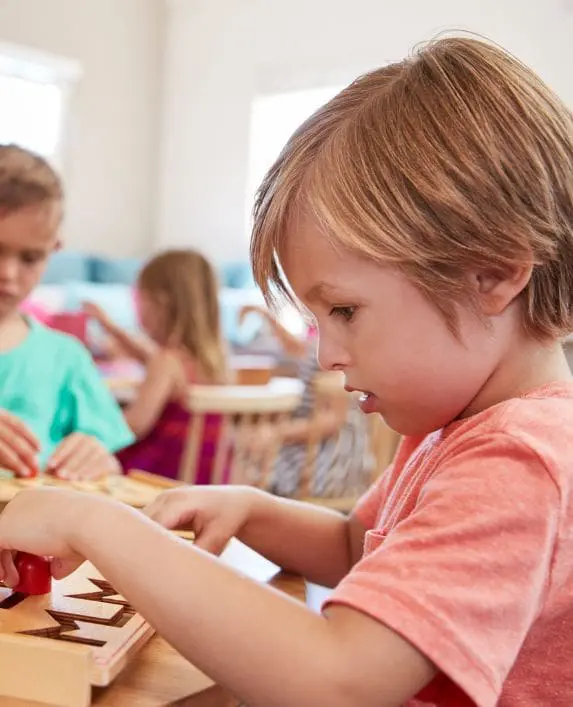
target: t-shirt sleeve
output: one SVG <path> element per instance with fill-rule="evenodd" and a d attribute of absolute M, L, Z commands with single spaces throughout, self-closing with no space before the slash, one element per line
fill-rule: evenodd
<path fill-rule="evenodd" d="M 424 487 L 414 511 L 395 527 L 372 530 L 366 536 L 365 555 L 324 604 L 343 604 L 358 610 L 387 625 L 419 649 L 461 693 L 457 704 L 475 704 L 483 707 L 497 704 L 503 685 L 529 631 L 538 616 L 548 591 L 553 551 L 558 530 L 560 501 L 559 492 L 546 466 L 529 447 L 507 434 L 490 434 L 449 454 Z"/>
<path fill-rule="evenodd" d="M 424 437 L 406 437 L 400 442 L 393 461 L 381 474 L 368 490 L 358 500 L 353 510 L 353 515 L 359 520 L 363 527 L 369 530 L 375 527 L 380 510 L 385 504 L 388 490 L 391 486 L 396 472 L 411 455 L 422 441 Z"/>
<path fill-rule="evenodd" d="M 120 408 L 102 379 L 88 351 L 78 345 L 73 351 L 72 355 L 73 359 L 66 387 L 66 395 L 70 398 L 69 402 L 72 412 L 69 422 L 68 434 L 79 432 L 96 437 L 110 452 L 114 453 L 134 442 L 135 438 L 131 430 L 127 424 Z"/>
<path fill-rule="evenodd" d="M 392 472 L 388 469 L 357 501 L 352 513 L 360 522 L 363 527 L 369 530 L 375 526 L 379 510 L 383 502 L 387 480 L 387 476 Z"/>

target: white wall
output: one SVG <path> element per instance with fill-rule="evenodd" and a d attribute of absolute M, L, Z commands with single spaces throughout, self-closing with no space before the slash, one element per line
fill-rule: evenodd
<path fill-rule="evenodd" d="M 571 0 L 483 0 L 470 3 L 457 0 L 408 0 L 400 3 L 375 0 L 177 0 L 168 0 L 170 10 L 167 22 L 158 240 L 159 245 L 185 244 L 199 246 L 214 258 L 242 257 L 247 253 L 248 241 L 244 223 L 250 107 L 253 96 L 259 92 L 335 84 L 348 81 L 362 71 L 402 57 L 416 44 L 446 29 L 468 29 L 498 41 L 534 67 L 556 89 L 573 105 L 573 86 L 569 73 L 573 58 L 571 15 L 566 13 Z"/>
<path fill-rule="evenodd" d="M 164 13 L 163 0 L 0 0 L 0 41 L 15 43 L 78 60 L 83 67 L 83 76 L 72 97 L 69 140 L 65 168 L 68 197 L 65 235 L 68 247 L 119 255 L 142 253 L 150 247 L 154 238 L 159 101 Z"/>

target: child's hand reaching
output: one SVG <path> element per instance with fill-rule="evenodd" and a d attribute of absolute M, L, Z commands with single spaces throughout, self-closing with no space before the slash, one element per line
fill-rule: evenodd
<path fill-rule="evenodd" d="M 108 324 L 109 318 L 105 311 L 98 305 L 94 303 L 90 302 L 83 302 L 82 305 L 83 312 L 91 318 L 103 325 Z"/>
<path fill-rule="evenodd" d="M 262 306 L 258 305 L 244 305 L 241 309 L 239 313 L 239 322 L 241 325 L 250 314 L 257 314 L 262 317 L 266 319 L 270 316 L 268 309 Z"/>
<path fill-rule="evenodd" d="M 30 476 L 37 473 L 38 465 L 37 455 L 41 446 L 35 436 L 23 422 L 7 411 L 0 409 L 0 467 L 13 472 L 19 476 Z"/>
<path fill-rule="evenodd" d="M 47 465 L 47 472 L 63 479 L 74 480 L 94 480 L 110 474 L 117 474 L 121 470 L 118 461 L 101 443 L 96 437 L 77 432 L 65 438 L 57 448 Z"/>
<path fill-rule="evenodd" d="M 11 586 L 15 586 L 19 580 L 13 561 L 13 551 L 24 551 L 35 555 L 55 558 L 52 562 L 52 574 L 57 579 L 66 576 L 76 569 L 84 560 L 73 549 L 73 534 L 85 518 L 84 504 L 94 504 L 94 498 L 86 494 L 59 489 L 39 488 L 20 492 L 6 507 L 0 515 L 0 580 Z"/>
<path fill-rule="evenodd" d="M 157 497 L 144 511 L 147 516 L 167 529 L 191 529 L 195 534 L 195 544 L 200 548 L 214 554 L 222 552 L 230 539 L 238 535 L 249 520 L 259 493 L 253 488 L 237 486 L 192 487 L 186 486 L 168 490 Z"/>

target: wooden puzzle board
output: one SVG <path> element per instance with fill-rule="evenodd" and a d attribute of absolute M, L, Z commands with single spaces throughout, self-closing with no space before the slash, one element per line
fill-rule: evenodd
<path fill-rule="evenodd" d="M 60 480 L 48 475 L 41 475 L 32 479 L 16 478 L 8 472 L 0 471 L 0 510 L 20 491 L 26 488 L 37 487 L 42 485 L 66 488 L 107 496 L 137 508 L 142 508 L 152 501 L 157 495 L 167 488 L 177 485 L 174 481 L 143 472 L 133 472 L 126 476 L 118 475 L 113 475 L 94 481 L 70 481 Z"/>
<path fill-rule="evenodd" d="M 51 594 L 42 596 L 20 595 L 0 586 L 0 695 L 70 707 L 82 707 L 91 703 L 91 686 L 108 686 L 129 660 L 153 634 L 153 630 L 96 570 L 91 564 L 85 563 L 75 573 L 63 580 L 54 581 Z"/>

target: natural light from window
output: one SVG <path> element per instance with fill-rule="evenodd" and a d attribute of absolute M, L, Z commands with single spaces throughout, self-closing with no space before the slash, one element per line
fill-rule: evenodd
<path fill-rule="evenodd" d="M 246 228 L 247 238 L 250 238 L 251 218 L 255 194 L 266 172 L 270 168 L 291 135 L 316 110 L 341 90 L 342 86 L 331 86 L 299 91 L 294 91 L 277 94 L 268 94 L 257 96 L 253 102 L 251 114 L 248 181 L 246 199 Z M 302 333 L 305 328 L 305 324 L 297 310 L 287 305 L 280 312 L 281 323 L 293 333 Z"/>
<path fill-rule="evenodd" d="M 0 75 L 0 104 L 3 108 L 0 112 L 0 143 L 15 143 L 51 159 L 56 159 L 60 140 L 60 133 L 62 121 L 62 105 L 63 99 L 62 90 L 54 84 L 43 84 L 15 77 Z"/>
<path fill-rule="evenodd" d="M 309 116 L 341 90 L 341 86 L 331 86 L 292 92 L 259 95 L 253 100 L 251 114 L 248 181 L 246 199 L 246 211 L 247 233 L 250 235 L 251 215 L 255 194 L 266 172 L 270 168 L 291 135 Z"/>
<path fill-rule="evenodd" d="M 43 54 L 23 47 L 0 44 L 0 104 L 3 108 L 0 112 L 0 144 L 15 143 L 42 155 L 59 167 L 61 166 L 67 104 L 70 88 L 80 75 L 80 66 L 74 61 Z"/>

